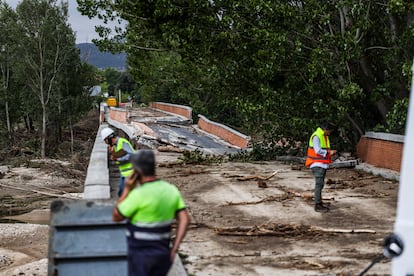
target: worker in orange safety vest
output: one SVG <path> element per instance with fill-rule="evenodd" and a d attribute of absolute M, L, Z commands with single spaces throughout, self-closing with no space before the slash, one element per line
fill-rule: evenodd
<path fill-rule="evenodd" d="M 314 199 L 315 207 L 315 211 L 320 212 L 329 212 L 329 207 L 323 204 L 322 199 L 322 190 L 324 186 L 326 172 L 329 167 L 329 165 L 332 161 L 331 158 L 337 151 L 330 148 L 330 143 L 329 136 L 334 129 L 334 125 L 328 122 L 324 122 L 317 129 L 310 137 L 306 160 L 305 165 L 310 168 L 314 176 L 315 180 Z"/>

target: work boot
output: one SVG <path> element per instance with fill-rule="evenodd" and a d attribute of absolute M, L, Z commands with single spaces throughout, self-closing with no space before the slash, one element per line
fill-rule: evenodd
<path fill-rule="evenodd" d="M 315 209 L 316 212 L 328 212 L 329 210 L 329 208 L 321 203 L 317 204 L 316 204 L 314 209 Z"/>

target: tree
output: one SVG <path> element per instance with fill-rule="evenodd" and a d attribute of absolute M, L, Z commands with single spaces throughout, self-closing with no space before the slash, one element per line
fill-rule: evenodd
<path fill-rule="evenodd" d="M 195 0 L 182 2 L 162 0 L 148 1 L 101 1 L 94 3 L 84 0 L 78 0 L 82 12 L 92 17 L 98 15 L 109 20 L 117 16 L 128 22 L 124 34 L 124 39 L 112 39 L 109 33 L 102 32 L 103 38 L 100 45 L 109 49 L 124 49 L 127 53 L 132 76 L 140 84 L 140 92 L 147 99 L 155 100 L 162 98 L 193 106 L 195 112 L 203 111 L 209 117 L 253 133 L 258 133 L 274 144 L 282 136 L 291 140 L 307 141 L 309 134 L 321 120 L 328 119 L 339 125 L 343 143 L 342 148 L 352 149 L 362 134 L 380 124 L 387 124 L 387 115 L 397 101 L 408 96 L 407 77 L 414 53 L 413 42 L 414 3 L 400 0 L 386 1 L 352 1 L 346 0 L 324 1 L 317 0 L 295 1 L 220 0 L 216 1 Z"/>
<path fill-rule="evenodd" d="M 13 80 L 12 76 L 16 66 L 14 66 L 18 58 L 17 43 L 16 37 L 18 36 L 19 32 L 16 13 L 7 4 L 0 1 L 0 27 L 3 31 L 0 34 L 0 60 L 1 84 L 2 105 L 4 105 L 5 118 L 7 131 L 10 141 L 12 138 L 12 125 L 11 112 L 10 108 L 14 105 L 10 105 L 18 96 L 18 89 L 13 89 Z M 15 112 L 13 115 L 17 116 Z M 13 106 L 19 106 L 18 104 Z"/>
<path fill-rule="evenodd" d="M 67 10 L 67 3 L 62 3 L 60 6 L 56 4 L 56 0 L 23 0 L 16 8 L 20 23 L 24 31 L 24 36 L 22 40 L 22 57 L 25 64 L 25 68 L 27 80 L 27 86 L 30 92 L 39 100 L 41 111 L 41 156 L 45 157 L 47 127 L 48 119 L 48 108 L 53 96 L 59 93 L 59 79 L 65 71 L 65 65 L 72 59 L 76 57 L 75 36 L 67 21 L 68 17 Z"/>

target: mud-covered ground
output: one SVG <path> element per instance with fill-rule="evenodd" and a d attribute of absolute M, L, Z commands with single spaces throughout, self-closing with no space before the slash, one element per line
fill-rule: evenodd
<path fill-rule="evenodd" d="M 167 179 L 179 186 L 186 200 L 193 218 L 192 226 L 185 242 L 180 248 L 186 268 L 191 275 L 358 275 L 369 265 L 374 258 L 382 254 L 382 244 L 385 237 L 392 232 L 395 216 L 398 183 L 354 169 L 333 169 L 328 171 L 323 196 L 330 209 L 329 213 L 318 213 L 314 211 L 312 198 L 313 186 L 313 178 L 311 172 L 300 165 L 277 162 L 258 162 L 254 163 L 226 163 L 215 166 L 194 166 L 190 168 L 160 169 L 160 173 Z M 390 275 L 391 263 L 388 259 L 372 267 L 366 275 Z"/>
<path fill-rule="evenodd" d="M 58 198 L 67 198 L 76 199 L 81 198 L 85 176 L 90 154 L 99 125 L 98 112 L 91 112 L 86 120 L 74 126 L 74 144 L 70 143 L 70 133 L 63 134 L 67 139 L 57 147 L 56 158 L 39 159 L 33 157 L 33 152 L 25 148 L 16 146 L 11 150 L 3 149 L 1 153 L 0 174 L 0 275 L 47 275 L 48 238 L 49 208 L 52 201 Z"/>
<path fill-rule="evenodd" d="M 367 267 L 376 256 L 382 254 L 382 241 L 392 231 L 395 217 L 398 188 L 398 183 L 354 169 L 333 169 L 328 171 L 323 196 L 332 209 L 327 213 L 314 212 L 312 202 L 313 180 L 310 171 L 299 164 L 276 162 L 259 162 L 247 163 L 229 162 L 211 165 L 176 165 L 179 153 L 158 152 L 158 175 L 180 187 L 192 217 L 191 227 L 180 249 L 181 260 L 190 275 L 357 275 Z M 0 275 L 47 275 L 48 229 L 48 210 L 51 201 L 57 198 L 80 198 L 87 166 L 86 159 L 76 154 L 66 159 L 31 160 L 22 166 L 8 169 L 0 180 L 0 209 L 2 222 L 0 226 Z M 84 125 L 83 137 L 85 148 L 91 150 L 98 125 Z M 366 275 L 390 275 L 391 261 L 385 260 L 374 266 Z M 89 150 L 83 150 L 84 156 Z"/>

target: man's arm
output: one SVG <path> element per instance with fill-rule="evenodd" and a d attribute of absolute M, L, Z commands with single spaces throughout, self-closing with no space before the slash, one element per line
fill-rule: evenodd
<path fill-rule="evenodd" d="M 183 209 L 177 213 L 177 216 L 178 224 L 176 232 L 176 236 L 174 240 L 173 246 L 171 250 L 171 261 L 173 262 L 178 249 L 181 242 L 184 238 L 186 234 L 188 226 L 190 222 L 190 217 L 187 210 Z"/>
<path fill-rule="evenodd" d="M 329 150 L 322 149 L 320 145 L 320 141 L 318 137 L 316 136 L 314 136 L 313 139 L 313 147 L 315 152 L 320 155 L 326 157 L 327 155 L 328 154 L 332 156 L 332 155 L 336 154 L 336 152 L 338 151 L 329 149 Z"/>
<path fill-rule="evenodd" d="M 115 222 L 123 221 L 125 218 L 120 214 L 118 210 L 117 205 L 116 205 L 113 210 L 112 215 L 112 220 Z"/>
<path fill-rule="evenodd" d="M 129 162 L 130 157 L 134 152 L 134 151 L 127 142 L 123 142 L 122 146 L 123 152 L 122 156 L 118 156 L 116 160 L 120 162 L 123 163 Z"/>
<path fill-rule="evenodd" d="M 118 206 L 128 195 L 131 190 L 134 189 L 137 184 L 139 175 L 138 172 L 135 172 L 125 180 L 125 185 L 124 189 L 113 210 L 112 215 L 112 220 L 116 222 L 124 220 L 126 218 L 121 214 L 119 213 Z"/>
<path fill-rule="evenodd" d="M 318 137 L 315 135 L 312 140 L 313 142 L 313 146 L 315 153 L 324 157 L 327 155 L 328 151 L 324 149 L 322 149 L 320 145 L 320 141 Z"/>

